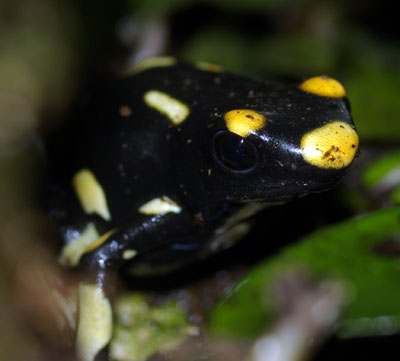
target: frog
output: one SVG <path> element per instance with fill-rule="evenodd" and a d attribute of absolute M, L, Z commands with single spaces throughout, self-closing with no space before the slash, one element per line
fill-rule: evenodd
<path fill-rule="evenodd" d="M 48 175 L 45 189 L 45 201 L 50 219 L 57 227 L 62 244 L 59 261 L 65 267 L 79 268 L 83 277 L 79 285 L 79 310 L 76 347 L 80 360 L 91 361 L 109 344 L 112 333 L 112 312 L 113 286 L 119 270 L 128 268 L 135 276 L 165 274 L 193 262 L 201 262 L 211 255 L 230 247 L 245 236 L 251 228 L 251 217 L 266 207 L 282 204 L 303 196 L 328 190 L 336 185 L 352 163 L 358 151 L 358 139 L 345 90 L 340 82 L 325 75 L 310 77 L 292 83 L 273 81 L 234 74 L 215 65 L 200 62 L 192 64 L 169 57 L 148 59 L 123 75 L 107 81 L 82 95 L 73 107 L 68 120 L 48 142 Z"/>

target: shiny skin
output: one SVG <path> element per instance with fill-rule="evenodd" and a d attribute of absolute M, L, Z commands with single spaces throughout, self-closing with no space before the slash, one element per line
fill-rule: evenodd
<path fill-rule="evenodd" d="M 70 118 L 57 135 L 49 143 L 49 175 L 46 191 L 46 201 L 50 216 L 57 225 L 64 242 L 69 242 L 72 234 L 79 234 L 89 222 L 94 223 L 100 235 L 114 229 L 110 237 L 98 247 L 84 254 L 79 264 L 87 271 L 89 278 L 103 287 L 106 276 L 125 262 L 122 252 L 133 249 L 138 254 L 129 262 L 140 267 L 140 272 L 163 272 L 195 259 L 202 259 L 212 252 L 217 230 L 228 231 L 236 222 L 225 223 L 250 202 L 281 203 L 309 193 L 324 191 L 334 186 L 348 168 L 324 169 L 308 163 L 301 154 L 300 144 L 303 134 L 337 119 L 353 126 L 347 98 L 319 96 L 299 89 L 298 84 L 290 85 L 239 76 L 226 72 L 205 71 L 183 63 L 172 66 L 151 68 L 129 77 L 118 78 L 83 96 L 73 110 Z M 103 187 L 112 219 L 108 222 L 94 214 L 85 214 L 71 186 L 72 176 L 81 169 L 90 169 Z M 241 140 L 246 144 L 244 153 L 238 155 L 244 167 L 232 167 L 221 152 L 228 150 L 228 158 L 232 157 L 230 145 L 240 144 L 239 136 L 228 132 L 224 114 L 234 109 L 248 109 L 264 115 L 267 120 L 267 125 Z M 166 115 L 146 104 L 143 94 L 152 89 L 163 92 L 187 105 L 191 112 L 181 124 L 175 126 Z M 181 206 L 181 212 L 152 215 L 141 214 L 138 210 L 145 202 L 165 195 Z M 246 155 L 252 158 L 247 162 Z"/>

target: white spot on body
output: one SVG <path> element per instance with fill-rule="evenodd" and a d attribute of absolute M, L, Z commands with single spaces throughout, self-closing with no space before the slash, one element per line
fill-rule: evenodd
<path fill-rule="evenodd" d="M 147 105 L 157 110 L 168 117 L 174 125 L 178 125 L 182 123 L 186 119 L 190 112 L 188 106 L 180 101 L 174 98 L 167 94 L 157 90 L 151 90 L 146 92 L 144 96 L 144 100 Z"/>
<path fill-rule="evenodd" d="M 140 207 L 138 211 L 143 214 L 150 215 L 156 215 L 168 213 L 170 212 L 175 213 L 180 213 L 181 211 L 181 207 L 176 203 L 166 196 L 162 196 L 161 198 L 156 198 L 146 203 Z"/>

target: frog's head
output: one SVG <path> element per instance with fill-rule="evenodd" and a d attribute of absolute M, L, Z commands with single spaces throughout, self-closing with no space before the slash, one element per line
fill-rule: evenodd
<path fill-rule="evenodd" d="M 352 162 L 358 150 L 358 136 L 354 129 L 344 88 L 336 80 L 326 77 L 315 77 L 305 81 L 299 86 L 292 87 L 274 86 L 269 85 L 268 91 L 252 93 L 252 99 L 247 98 L 235 106 L 227 109 L 223 114 L 219 125 L 210 127 L 209 139 L 212 143 L 211 147 L 213 160 L 212 173 L 208 175 L 209 188 L 216 190 L 215 196 L 238 202 L 260 200 L 270 202 L 286 200 L 309 193 L 327 190 L 335 185 Z M 228 102 L 227 107 L 234 105 Z"/>

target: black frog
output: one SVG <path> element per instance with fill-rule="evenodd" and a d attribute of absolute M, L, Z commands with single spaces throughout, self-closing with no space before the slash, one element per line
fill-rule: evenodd
<path fill-rule="evenodd" d="M 63 243 L 60 259 L 62 265 L 82 268 L 86 277 L 79 286 L 80 310 L 77 341 L 80 358 L 89 361 L 108 343 L 111 336 L 112 313 L 109 298 L 109 285 L 120 266 L 129 263 L 136 274 L 151 274 L 165 272 L 230 246 L 249 231 L 248 218 L 267 205 L 282 203 L 309 193 L 324 191 L 334 186 L 342 176 L 356 155 L 358 142 L 344 88 L 335 80 L 322 75 L 291 85 L 234 75 L 215 66 L 204 64 L 190 65 L 171 58 L 147 60 L 125 76 L 111 81 L 80 99 L 69 120 L 61 130 L 49 143 L 49 177 L 46 189 L 46 201 L 51 219 L 57 224 Z"/>

